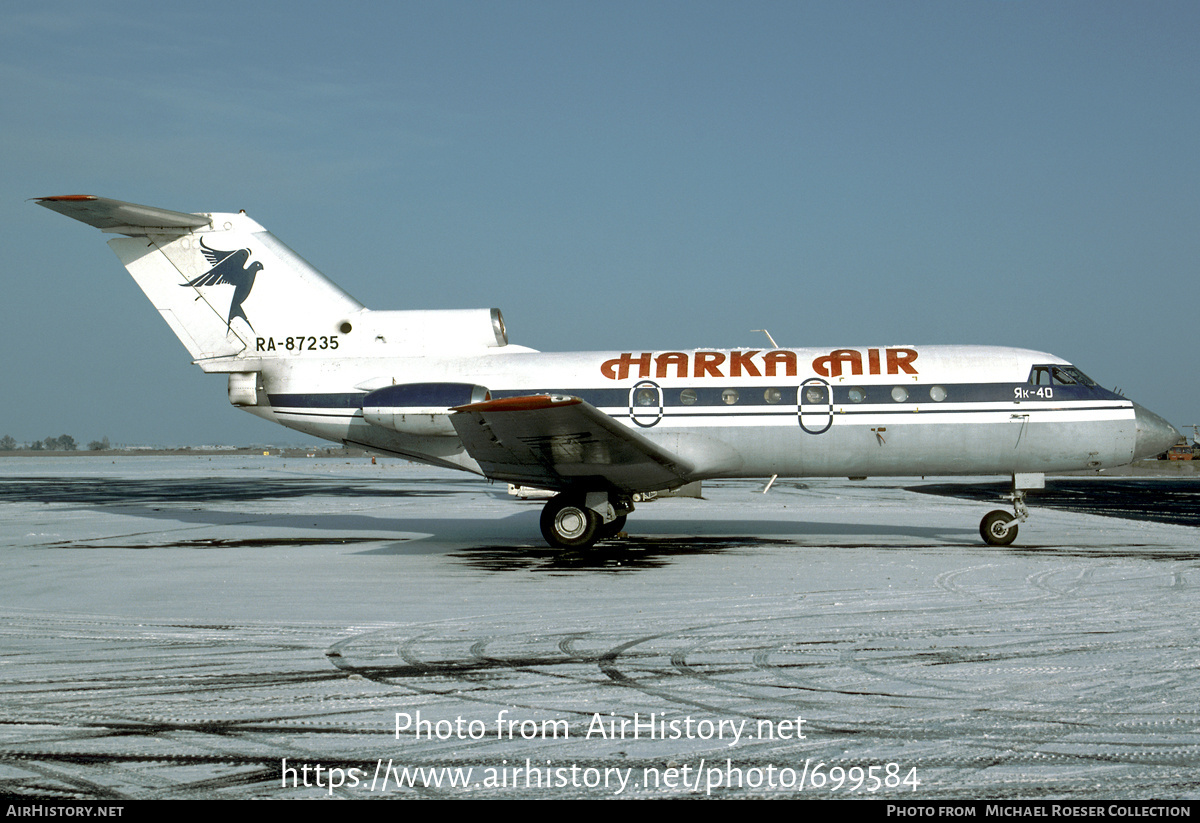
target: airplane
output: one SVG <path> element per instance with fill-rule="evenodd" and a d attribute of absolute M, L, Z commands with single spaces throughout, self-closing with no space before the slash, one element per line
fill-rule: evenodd
<path fill-rule="evenodd" d="M 1010 545 L 1028 516 L 1026 492 L 1044 487 L 1045 473 L 1114 467 L 1166 451 L 1181 435 L 1161 417 L 1094 382 L 1071 363 L 1051 354 L 1006 347 L 892 345 L 828 348 L 755 347 L 664 351 L 545 353 L 510 343 L 499 309 L 370 311 L 244 213 L 184 213 L 88 195 L 35 198 L 38 204 L 117 236 L 108 243 L 203 372 L 227 374 L 229 402 L 237 408 L 310 435 L 380 453 L 555 492 L 540 514 L 541 535 L 554 548 L 582 549 L 622 532 L 636 496 L 715 478 L 999 475 L 1012 477 L 1011 510 L 992 510 L 981 519 L 980 536 L 990 545 Z"/>

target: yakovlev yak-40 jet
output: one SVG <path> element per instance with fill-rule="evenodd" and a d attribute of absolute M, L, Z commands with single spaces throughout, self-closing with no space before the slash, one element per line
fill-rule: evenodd
<path fill-rule="evenodd" d="M 84 195 L 39 198 L 42 206 L 119 236 L 108 243 L 203 371 L 227 374 L 229 402 L 250 413 L 324 439 L 557 493 L 541 513 L 541 534 L 555 547 L 587 547 L 622 530 L 636 494 L 671 489 L 708 478 L 792 476 L 1011 475 L 1011 513 L 1000 509 L 983 516 L 980 534 L 991 545 L 1009 545 L 1028 514 L 1024 492 L 1044 486 L 1045 472 L 1114 467 L 1163 452 L 1180 437 L 1166 421 L 1125 398 L 1102 388 L 1071 364 L 1049 354 L 1010 348 L 906 345 L 820 349 L 765 348 L 548 354 L 510 344 L 499 309 L 376 311 L 367 309 L 245 214 L 189 214 Z"/>

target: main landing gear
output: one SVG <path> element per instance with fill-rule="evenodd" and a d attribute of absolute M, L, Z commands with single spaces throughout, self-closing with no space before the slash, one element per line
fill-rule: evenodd
<path fill-rule="evenodd" d="M 1000 497 L 1012 503 L 1014 513 L 1010 514 L 1003 510 L 994 510 L 985 515 L 980 524 L 980 535 L 987 544 L 995 546 L 1009 546 L 1015 541 L 1018 531 L 1018 523 L 1023 523 L 1028 519 L 1029 513 L 1025 503 L 1027 490 L 1044 488 L 1044 474 L 1030 474 L 1014 474 L 1013 479 L 1013 488 L 1010 494 Z"/>
<path fill-rule="evenodd" d="M 559 548 L 584 549 L 593 545 L 596 541 L 613 537 L 623 528 L 628 514 L 633 511 L 632 499 L 626 497 L 611 495 L 607 492 L 563 492 L 548 501 L 543 509 L 540 520 L 541 534 L 551 546 Z"/>

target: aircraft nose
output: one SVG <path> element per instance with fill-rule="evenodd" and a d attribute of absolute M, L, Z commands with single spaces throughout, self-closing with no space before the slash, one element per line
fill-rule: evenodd
<path fill-rule="evenodd" d="M 1133 403 L 1136 419 L 1136 438 L 1134 454 L 1135 459 L 1152 457 L 1162 453 L 1182 438 L 1182 434 L 1164 419 L 1136 403 Z"/>

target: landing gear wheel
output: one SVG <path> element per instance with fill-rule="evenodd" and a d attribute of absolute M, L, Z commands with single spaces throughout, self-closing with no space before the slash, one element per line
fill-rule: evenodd
<path fill-rule="evenodd" d="M 586 548 L 591 546 L 599 536 L 600 516 L 594 511 L 586 507 L 582 499 L 574 495 L 560 494 L 547 502 L 541 514 L 540 526 L 544 539 L 552 546 L 562 548 Z"/>
<path fill-rule="evenodd" d="M 1016 538 L 1018 532 L 1017 519 L 1007 511 L 995 510 L 985 515 L 980 524 L 980 533 L 983 539 L 987 544 L 995 546 L 1006 546 L 1012 544 Z"/>
<path fill-rule="evenodd" d="M 620 515 L 608 523 L 604 523 L 599 526 L 597 534 L 597 539 L 607 539 L 613 537 L 623 530 L 627 519 L 627 515 Z"/>

